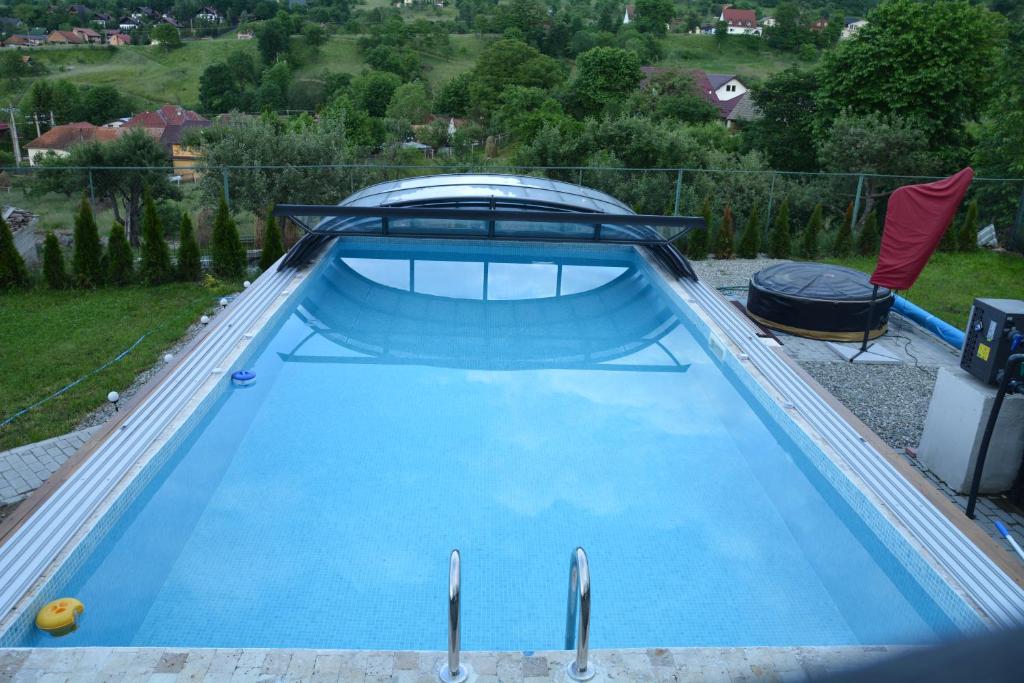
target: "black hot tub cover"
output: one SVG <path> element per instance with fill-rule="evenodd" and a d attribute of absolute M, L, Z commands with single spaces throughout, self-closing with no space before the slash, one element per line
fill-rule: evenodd
<path fill-rule="evenodd" d="M 872 287 L 867 274 L 846 267 L 807 262 L 778 264 L 759 271 L 752 276 L 748 290 L 747 308 L 752 317 L 770 327 L 801 336 L 841 341 L 854 341 L 862 338 L 868 313 L 871 309 L 870 337 L 874 338 L 886 332 L 889 311 L 894 301 L 893 292 L 880 286 L 874 306 L 871 310 Z"/>

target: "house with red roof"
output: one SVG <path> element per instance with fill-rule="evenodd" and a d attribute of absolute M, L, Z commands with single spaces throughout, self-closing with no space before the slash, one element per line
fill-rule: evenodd
<path fill-rule="evenodd" d="M 72 147 L 79 144 L 94 142 L 108 142 L 116 139 L 124 133 L 119 129 L 99 127 L 87 122 L 79 122 L 70 124 L 55 126 L 26 145 L 30 165 L 36 165 L 38 158 L 48 154 L 53 154 L 57 156 L 68 156 Z"/>
<path fill-rule="evenodd" d="M 728 35 L 761 35 L 762 30 L 758 22 L 755 10 L 738 9 L 728 5 L 723 5 L 720 21 L 726 22 Z"/>
<path fill-rule="evenodd" d="M 87 41 L 74 32 L 70 31 L 55 30 L 50 33 L 46 40 L 46 44 L 69 45 L 77 45 L 86 43 Z"/>
<path fill-rule="evenodd" d="M 100 33 L 91 28 L 85 27 L 72 27 L 72 32 L 87 43 L 102 43 L 102 37 Z"/>
<path fill-rule="evenodd" d="M 198 154 L 181 143 L 183 138 L 188 129 L 212 126 L 212 122 L 195 112 L 176 105 L 169 104 L 152 111 L 143 112 L 134 116 L 125 123 L 122 128 L 142 128 L 156 140 L 171 157 L 176 174 L 187 180 L 193 180 L 195 175 L 191 168 L 197 164 Z"/>
<path fill-rule="evenodd" d="M 697 69 L 687 71 L 693 80 L 695 93 L 718 110 L 720 119 L 729 127 L 733 126 L 734 122 L 750 120 L 751 111 L 755 117 L 760 114 L 753 108 L 748 89 L 736 75 L 710 73 Z M 639 86 L 648 87 L 655 76 L 676 71 L 670 68 L 662 67 L 642 66 L 641 70 L 645 77 Z M 734 115 L 734 111 L 739 105 L 743 106 L 743 115 Z"/>

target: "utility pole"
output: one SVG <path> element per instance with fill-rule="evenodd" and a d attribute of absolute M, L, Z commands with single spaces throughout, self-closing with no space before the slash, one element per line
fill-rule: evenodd
<path fill-rule="evenodd" d="M 15 107 L 10 106 L 2 110 L 9 113 L 11 125 L 11 129 L 13 148 L 16 161 L 16 166 L 20 167 L 22 160 L 15 117 L 14 118 Z"/>
<path fill-rule="evenodd" d="M 48 113 L 50 113 L 50 124 L 51 128 L 55 127 L 56 126 L 53 112 L 52 110 Z"/>
<path fill-rule="evenodd" d="M 34 120 L 37 136 L 37 138 L 41 136 L 41 132 L 39 124 L 39 120 L 38 113 L 33 113 L 33 122 Z"/>

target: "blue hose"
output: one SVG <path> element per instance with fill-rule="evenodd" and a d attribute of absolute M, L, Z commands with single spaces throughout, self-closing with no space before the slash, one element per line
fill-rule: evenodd
<path fill-rule="evenodd" d="M 944 341 L 958 349 L 963 347 L 965 333 L 896 294 L 893 310 L 913 321 L 939 337 Z"/>

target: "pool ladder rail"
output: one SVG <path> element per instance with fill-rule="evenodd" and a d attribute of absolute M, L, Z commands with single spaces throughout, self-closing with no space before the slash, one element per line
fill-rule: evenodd
<path fill-rule="evenodd" d="M 589 564 L 587 556 L 582 547 L 577 547 L 571 555 L 565 638 L 565 650 L 576 649 L 576 658 L 567 665 L 567 675 L 571 680 L 586 681 L 594 677 L 597 669 L 588 662 L 589 647 L 591 598 Z M 439 678 L 446 683 L 462 683 L 468 679 L 470 672 L 469 666 L 460 663 L 460 644 L 461 624 L 460 618 L 461 562 L 459 550 L 455 549 L 451 552 L 449 566 L 448 616 L 448 644 L 447 659 L 440 667 Z"/>

